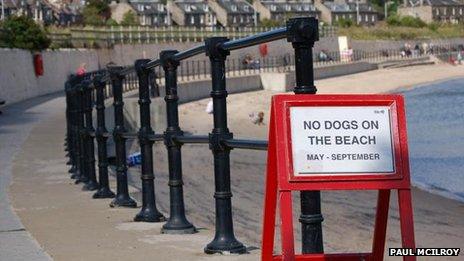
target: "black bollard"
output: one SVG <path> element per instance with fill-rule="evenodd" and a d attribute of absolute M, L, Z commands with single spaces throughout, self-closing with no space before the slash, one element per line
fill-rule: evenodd
<path fill-rule="evenodd" d="M 160 61 L 165 73 L 165 84 L 166 94 L 165 98 L 167 114 L 167 128 L 164 134 L 164 142 L 168 152 L 169 174 L 170 200 L 170 215 L 167 223 L 162 226 L 162 233 L 171 234 L 191 234 L 196 232 L 196 228 L 188 221 L 185 215 L 185 211 L 183 191 L 181 148 L 181 144 L 174 141 L 173 136 L 182 136 L 183 134 L 179 126 L 178 107 L 177 82 L 177 69 L 180 63 L 172 57 L 178 52 L 174 50 L 167 50 L 160 53 Z"/>
<path fill-rule="evenodd" d="M 80 180 L 81 172 L 82 168 L 80 158 L 81 160 L 80 151 L 80 131 L 78 123 L 79 113 L 78 90 L 77 81 L 77 77 L 70 77 L 70 83 L 71 97 L 70 102 L 71 108 L 70 112 L 71 116 L 72 135 L 72 139 L 74 151 L 73 156 L 74 157 L 75 169 L 74 173 L 71 175 L 71 179 Z"/>
<path fill-rule="evenodd" d="M 67 160 L 66 165 L 73 165 L 72 152 L 71 134 L 71 129 L 70 124 L 71 126 L 70 119 L 70 94 L 69 85 L 70 87 L 69 81 L 65 81 L 65 100 L 66 106 L 65 110 L 66 122 L 66 129 L 65 140 L 64 145 L 66 153 L 66 157 L 68 157 L 68 162 Z M 71 167 L 68 171 L 69 173 L 73 172 Z"/>
<path fill-rule="evenodd" d="M 134 221 L 157 222 L 165 221 L 165 217 L 160 213 L 156 207 L 154 182 L 153 159 L 153 146 L 154 142 L 149 137 L 154 135 L 151 125 L 150 103 L 149 84 L 149 76 L 150 70 L 145 67 L 146 63 L 151 60 L 145 59 L 141 59 L 135 61 L 135 68 L 138 76 L 139 88 L 139 96 L 140 118 L 141 125 L 138 134 L 139 142 L 141 149 L 142 164 L 141 169 L 142 191 L 142 207 L 139 213 L 134 217 Z"/>
<path fill-rule="evenodd" d="M 96 99 L 97 121 L 97 128 L 95 134 L 97 140 L 98 154 L 99 183 L 99 188 L 92 198 L 114 198 L 115 194 L 111 190 L 109 186 L 108 167 L 109 166 L 108 161 L 107 148 L 108 132 L 106 128 L 105 117 L 105 103 L 104 88 L 106 87 L 106 83 L 101 81 L 101 76 L 97 76 L 94 80 L 94 84 L 96 91 Z"/>
<path fill-rule="evenodd" d="M 295 53 L 295 62 L 296 84 L 294 91 L 295 94 L 316 94 L 317 90 L 314 84 L 313 61 L 313 56 L 312 49 L 315 41 L 318 41 L 318 20 L 311 17 L 303 17 L 299 18 L 292 18 L 287 23 L 287 41 L 292 43 Z M 301 222 L 302 234 L 302 251 L 304 254 L 319 253 L 323 253 L 322 223 L 323 219 L 321 212 L 320 191 L 301 191 L 300 195 L 301 205 L 301 214 L 299 220 Z"/>
<path fill-rule="evenodd" d="M 92 94 L 93 86 L 91 80 L 85 80 L 83 83 L 83 95 L 84 105 L 85 127 L 85 142 L 86 158 L 87 172 L 88 181 L 83 187 L 83 191 L 90 191 L 97 190 L 99 186 L 96 179 L 95 160 L 95 154 L 94 139 L 92 134 L 95 132 L 93 125 L 92 112 L 93 108 L 92 99 Z"/>
<path fill-rule="evenodd" d="M 113 137 L 116 149 L 116 166 L 117 191 L 115 199 L 110 204 L 111 207 L 130 207 L 135 208 L 137 205 L 135 201 L 129 196 L 128 187 L 127 167 L 126 158 L 126 138 L 122 136 L 126 131 L 124 124 L 123 105 L 124 107 L 123 98 L 123 82 L 124 76 L 122 73 L 123 67 L 119 66 L 112 66 L 108 68 L 111 80 L 112 81 L 114 114 L 115 124 L 113 132 Z"/>
<path fill-rule="evenodd" d="M 82 83 L 82 77 L 79 77 L 78 82 L 76 85 L 76 94 L 77 116 L 78 144 L 79 156 L 79 160 L 80 174 L 76 180 L 76 184 L 83 182 L 83 183 L 87 183 L 89 179 L 88 178 L 88 167 L 86 163 L 87 156 L 86 149 L 86 142 L 85 117 L 85 104 L 83 91 L 84 87 Z"/>
<path fill-rule="evenodd" d="M 70 79 L 65 83 L 66 103 L 66 114 L 67 128 L 66 141 L 69 153 L 69 159 L 71 164 L 71 168 L 67 171 L 71 174 L 71 178 L 75 178 L 75 174 L 77 170 L 75 152 L 76 146 L 75 148 L 74 126 L 74 122 L 73 118 L 75 111 L 73 107 L 73 103 L 72 99 L 74 98 L 73 86 L 71 83 Z"/>
<path fill-rule="evenodd" d="M 221 140 L 230 139 L 234 136 L 229 130 L 227 124 L 227 114 L 226 99 L 227 95 L 225 73 L 225 62 L 226 58 L 229 54 L 229 52 L 218 47 L 228 39 L 224 37 L 212 37 L 205 40 L 206 50 L 206 55 L 209 57 L 211 65 L 212 89 L 211 96 L 213 99 L 213 109 L 214 127 L 212 131 L 209 135 L 210 147 L 213 153 L 214 157 L 215 193 L 216 231 L 214 239 L 205 247 L 204 252 L 210 254 L 228 252 L 241 254 L 246 252 L 245 246 L 235 238 L 233 227 L 231 196 L 232 198 L 230 179 L 230 149 L 222 144 Z"/>

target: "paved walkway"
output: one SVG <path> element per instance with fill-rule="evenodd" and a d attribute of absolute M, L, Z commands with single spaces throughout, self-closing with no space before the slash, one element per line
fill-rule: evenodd
<path fill-rule="evenodd" d="M 148 258 L 155 260 L 258 260 L 259 251 L 251 249 L 251 254 L 226 256 L 203 254 L 203 248 L 213 237 L 214 230 L 203 228 L 195 235 L 160 235 L 161 223 L 136 223 L 131 220 L 140 209 L 109 208 L 110 199 L 91 200 L 92 192 L 83 192 L 80 185 L 75 185 L 67 173 L 66 160 L 63 149 L 63 141 L 65 126 L 63 97 L 49 96 L 31 100 L 5 109 L 5 113 L 0 119 L 0 155 L 2 167 L 1 174 L 1 195 L 0 224 L 2 232 L 0 234 L 0 260 L 96 260 L 142 260 Z M 130 188 L 131 195 L 140 202 L 140 192 L 134 188 Z M 11 182 L 8 193 L 15 211 L 12 211 L 7 195 L 7 186 Z M 115 179 L 111 179 L 113 188 Z"/>
<path fill-rule="evenodd" d="M 51 260 L 50 256 L 45 252 L 31 236 L 12 209 L 8 195 L 8 187 L 12 179 L 12 165 L 13 159 L 20 150 L 22 145 L 29 135 L 34 126 L 38 123 L 50 117 L 63 109 L 63 99 L 59 98 L 55 95 L 49 95 L 29 100 L 18 104 L 6 107 L 2 109 L 3 113 L 0 117 L 0 219 L 0 260 L 6 260 L 10 261 L 19 260 Z"/>

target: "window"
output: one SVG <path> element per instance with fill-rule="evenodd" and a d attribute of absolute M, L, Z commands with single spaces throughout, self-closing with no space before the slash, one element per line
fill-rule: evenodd
<path fill-rule="evenodd" d="M 365 22 L 368 22 L 368 15 L 365 15 Z"/>
<path fill-rule="evenodd" d="M 236 18 L 238 17 L 234 16 L 233 17 L 233 22 L 234 24 L 238 21 L 237 20 Z"/>
<path fill-rule="evenodd" d="M 160 4 L 158 6 L 158 10 L 159 12 L 163 12 L 164 10 L 164 5 Z"/>
<path fill-rule="evenodd" d="M 185 5 L 185 10 L 186 12 L 190 12 L 191 10 L 191 6 L 189 5 Z"/>
<path fill-rule="evenodd" d="M 375 21 L 375 15 L 372 15 L 371 18 L 371 22 L 374 23 Z"/>
<path fill-rule="evenodd" d="M 276 6 L 274 5 L 269 6 L 271 7 L 271 9 L 270 7 L 271 11 L 276 11 Z"/>
<path fill-rule="evenodd" d="M 463 9 L 461 7 L 459 13 L 461 16 L 463 13 Z"/>
<path fill-rule="evenodd" d="M 195 24 L 195 17 L 192 15 L 190 18 L 190 22 L 192 25 Z"/>
<path fill-rule="evenodd" d="M 209 7 L 206 3 L 203 7 L 203 9 L 206 13 L 207 12 L 209 11 Z"/>
<path fill-rule="evenodd" d="M 291 7 L 288 3 L 285 7 L 287 11 L 291 11 Z"/>
<path fill-rule="evenodd" d="M 243 7 L 244 11 L 248 12 L 249 11 L 249 7 L 250 6 L 246 5 Z"/>
<path fill-rule="evenodd" d="M 200 18 L 200 24 L 204 24 L 204 15 L 201 15 Z"/>
<path fill-rule="evenodd" d="M 231 5 L 231 10 L 234 12 L 238 11 L 237 10 L 237 6 L 235 5 Z"/>
<path fill-rule="evenodd" d="M 158 23 L 158 18 L 156 15 L 153 19 L 153 23 L 156 24 Z"/>
<path fill-rule="evenodd" d="M 338 21 L 339 21 L 339 19 L 338 15 L 335 15 L 335 20 Z"/>
<path fill-rule="evenodd" d="M 240 23 L 243 23 L 244 22 L 244 18 L 241 14 L 240 19 Z"/>

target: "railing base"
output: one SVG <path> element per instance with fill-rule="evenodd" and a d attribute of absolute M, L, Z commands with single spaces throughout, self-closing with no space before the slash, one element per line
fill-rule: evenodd
<path fill-rule="evenodd" d="M 94 191 L 98 189 L 99 187 L 98 183 L 97 183 L 94 181 L 90 180 L 83 186 L 82 190 L 85 191 Z"/>
<path fill-rule="evenodd" d="M 158 222 L 162 222 L 166 221 L 166 218 L 159 212 L 158 211 L 151 208 L 144 208 L 134 217 L 134 221 L 137 222 L 154 222 L 152 223 Z"/>
<path fill-rule="evenodd" d="M 169 222 L 169 221 L 162 227 L 161 232 L 163 234 L 193 234 L 198 232 L 196 228 L 186 220 L 182 221 L 174 222 Z"/>
<path fill-rule="evenodd" d="M 245 246 L 240 242 L 234 239 L 232 240 L 218 240 L 214 239 L 212 242 L 207 245 L 204 249 L 204 253 L 209 254 L 246 254 L 247 250 Z"/>
<path fill-rule="evenodd" d="M 77 169 L 76 166 L 73 165 L 68 171 L 68 173 L 70 173 L 74 175 Z"/>
<path fill-rule="evenodd" d="M 115 193 L 113 192 L 108 188 L 100 188 L 95 194 L 94 192 L 93 198 L 96 199 L 109 198 L 113 198 L 115 197 Z"/>
<path fill-rule="evenodd" d="M 122 207 L 135 208 L 137 207 L 137 203 L 131 198 L 127 195 L 121 194 L 122 195 L 117 195 L 114 200 L 110 203 L 110 207 Z"/>

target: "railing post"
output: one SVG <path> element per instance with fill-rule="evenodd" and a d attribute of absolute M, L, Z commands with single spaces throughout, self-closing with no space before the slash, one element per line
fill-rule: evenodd
<path fill-rule="evenodd" d="M 96 179 L 94 143 L 94 139 L 92 135 L 95 131 L 93 127 L 92 110 L 93 107 L 92 102 L 92 91 L 93 87 L 90 80 L 85 80 L 83 83 L 83 102 L 84 106 L 85 126 L 84 130 L 85 142 L 86 157 L 87 171 L 88 182 L 83 186 L 83 190 L 90 191 L 97 190 L 99 186 Z"/>
<path fill-rule="evenodd" d="M 70 104 L 69 102 L 70 110 L 70 114 L 71 120 L 70 118 L 72 138 L 71 140 L 73 149 L 71 155 L 73 158 L 73 163 L 75 168 L 71 177 L 73 179 L 80 180 L 81 171 L 80 158 L 80 150 L 79 145 L 80 137 L 78 125 L 78 121 L 79 107 L 77 101 L 77 89 L 76 82 L 77 78 L 75 76 L 71 76 L 69 82 Z"/>
<path fill-rule="evenodd" d="M 287 23 L 287 41 L 292 43 L 295 53 L 295 62 L 296 84 L 294 91 L 295 94 L 314 94 L 318 91 L 314 85 L 313 58 L 312 49 L 315 41 L 319 40 L 318 37 L 318 20 L 314 18 L 305 17 L 303 18 L 292 18 Z M 323 253 L 322 223 L 323 217 L 321 213 L 320 191 L 303 191 L 300 193 L 301 207 L 301 214 L 299 219 L 301 223 L 302 233 L 302 251 L 304 254 L 315 253 Z"/>
<path fill-rule="evenodd" d="M 153 161 L 153 146 L 154 142 L 149 137 L 154 135 L 154 131 L 152 129 L 150 121 L 151 120 L 150 107 L 149 76 L 150 72 L 151 71 L 144 66 L 151 60 L 145 59 L 140 59 L 135 61 L 135 69 L 138 76 L 139 88 L 140 121 L 141 125 L 138 134 L 139 143 L 141 148 L 141 154 L 142 160 L 141 164 L 142 196 L 142 207 L 139 213 L 134 217 L 134 221 L 157 222 L 165 221 L 164 216 L 160 213 L 156 207 L 154 182 Z"/>
<path fill-rule="evenodd" d="M 129 196 L 128 185 L 126 155 L 126 138 L 122 137 L 126 130 L 124 126 L 124 121 L 123 108 L 124 104 L 123 99 L 123 82 L 124 76 L 122 73 L 123 67 L 119 66 L 112 66 L 108 68 L 112 82 L 113 96 L 114 117 L 115 121 L 113 133 L 113 138 L 115 143 L 116 155 L 116 163 L 117 191 L 115 199 L 110 204 L 111 207 L 131 207 L 135 208 L 137 205 L 135 201 Z"/>
<path fill-rule="evenodd" d="M 69 156 L 69 160 L 71 167 L 68 172 L 71 173 L 71 178 L 74 178 L 77 171 L 77 165 L 75 155 L 75 151 L 76 149 L 74 139 L 75 141 L 74 130 L 74 122 L 75 122 L 73 118 L 74 114 L 73 101 L 72 102 L 73 96 L 73 86 L 70 79 L 65 83 L 66 103 L 66 114 L 67 128 L 66 141 L 66 145 L 68 149 Z"/>
<path fill-rule="evenodd" d="M 181 149 L 181 144 L 174 142 L 173 137 L 184 135 L 179 126 L 178 107 L 177 84 L 177 69 L 180 63 L 172 57 L 178 52 L 174 50 L 168 50 L 160 52 L 160 59 L 165 75 L 165 84 L 166 94 L 165 98 L 167 114 L 167 128 L 164 134 L 164 141 L 168 152 L 169 172 L 170 202 L 170 215 L 167 223 L 162 226 L 162 233 L 171 234 L 188 234 L 195 233 L 196 229 L 187 219 L 185 215 L 185 210 L 183 192 Z"/>
<path fill-rule="evenodd" d="M 89 179 L 88 178 L 88 167 L 86 163 L 86 150 L 85 135 L 86 137 L 84 123 L 85 119 L 84 110 L 84 99 L 83 90 L 82 77 L 78 77 L 76 85 L 76 109 L 77 109 L 76 113 L 77 117 L 76 116 L 78 138 L 79 162 L 80 174 L 76 180 L 76 184 L 81 183 L 79 182 L 87 183 Z"/>
<path fill-rule="evenodd" d="M 108 132 L 106 128 L 105 117 L 105 97 L 104 92 L 106 87 L 106 83 L 101 81 L 98 75 L 94 80 L 94 84 L 96 91 L 96 99 L 97 121 L 97 127 L 95 135 L 97 141 L 98 151 L 98 158 L 99 180 L 99 188 L 92 198 L 114 198 L 115 194 L 111 190 L 109 186 L 108 169 L 109 165 L 107 155 L 107 146 Z"/>
<path fill-rule="evenodd" d="M 232 198 L 230 179 L 230 149 L 222 144 L 221 140 L 230 139 L 234 136 L 229 130 L 227 124 L 227 114 L 226 99 L 227 95 L 225 73 L 225 61 L 230 52 L 219 48 L 220 44 L 228 40 L 226 37 L 212 37 L 205 40 L 206 48 L 206 54 L 209 58 L 211 63 L 211 67 L 212 87 L 211 96 L 213 100 L 213 109 L 214 127 L 211 133 L 209 134 L 210 146 L 214 156 L 215 191 L 216 231 L 214 239 L 205 247 L 204 252 L 208 254 L 228 252 L 233 253 L 245 253 L 246 249 L 244 245 L 235 238 L 233 227 L 231 196 Z"/>

